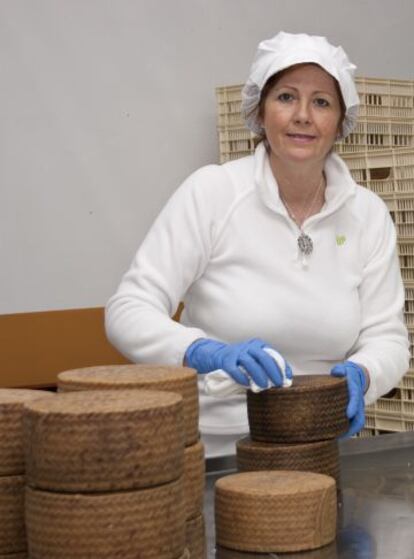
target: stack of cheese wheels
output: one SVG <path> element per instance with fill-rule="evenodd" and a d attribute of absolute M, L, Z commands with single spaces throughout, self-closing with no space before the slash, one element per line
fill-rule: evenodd
<path fill-rule="evenodd" d="M 127 559 L 176 559 L 188 556 L 185 539 L 185 506 L 183 485 L 184 451 L 183 402 L 181 395 L 169 392 L 140 390 L 116 391 L 89 391 L 58 394 L 52 399 L 43 399 L 25 404 L 24 431 L 26 443 L 26 527 L 30 559 L 47 559 L 91 557 L 98 559 L 120 557 Z"/>
<path fill-rule="evenodd" d="M 220 546 L 234 550 L 258 552 L 290 552 L 315 549 L 328 544 L 335 539 L 336 523 L 336 498 L 335 481 L 329 476 L 309 472 L 287 471 L 257 471 L 233 474 L 219 479 L 216 483 L 215 503 L 216 535 L 217 542 Z"/>
<path fill-rule="evenodd" d="M 203 501 L 205 485 L 205 471 L 204 448 L 199 438 L 198 426 L 199 410 L 197 376 L 195 370 L 185 367 L 177 367 L 154 365 L 131 365 L 91 367 L 62 372 L 58 376 L 58 392 L 93 390 L 105 390 L 146 389 L 168 391 L 180 394 L 183 398 L 184 414 L 185 447 L 184 458 L 184 479 L 185 513 L 187 529 L 187 546 L 190 550 L 192 559 L 204 559 L 206 552 L 206 547 L 203 512 Z"/>
<path fill-rule="evenodd" d="M 0 389 L 0 558 L 6 557 L 12 559 L 22 559 L 27 557 L 26 552 L 27 547 L 24 520 L 24 498 L 25 476 L 23 425 L 23 411 L 25 402 L 29 402 L 43 397 L 46 398 L 53 397 L 54 393 L 37 390 L 17 389 Z"/>
<path fill-rule="evenodd" d="M 339 488 L 340 473 L 337 437 L 347 431 L 346 407 L 348 399 L 347 383 L 345 379 L 324 375 L 304 375 L 294 377 L 292 386 L 288 388 L 275 388 L 256 394 L 250 391 L 247 398 L 250 436 L 236 442 L 238 471 L 277 470 L 290 470 L 309 471 L 333 476 Z"/>
<path fill-rule="evenodd" d="M 196 444 L 186 447 L 185 451 L 184 482 L 184 489 L 186 505 L 186 542 L 192 559 L 205 559 L 206 555 L 206 543 L 203 510 L 205 482 L 205 470 L 204 447 L 200 440 Z"/>
<path fill-rule="evenodd" d="M 348 397 L 346 380 L 323 375 L 304 375 L 295 377 L 290 388 L 273 388 L 256 394 L 248 390 L 247 399 L 250 436 L 237 442 L 237 463 L 240 474 L 218 481 L 216 485 L 216 530 L 218 543 L 233 550 L 248 551 L 289 552 L 316 549 L 334 540 L 336 523 L 336 484 L 339 480 L 339 467 L 338 450 L 336 438 L 347 430 L 346 408 Z M 253 532 L 248 526 L 254 526 Z"/>

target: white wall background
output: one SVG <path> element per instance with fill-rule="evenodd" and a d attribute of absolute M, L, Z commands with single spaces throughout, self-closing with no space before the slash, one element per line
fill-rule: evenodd
<path fill-rule="evenodd" d="M 414 1 L 408 0 L 4 0 L 0 4 L 0 314 L 103 305 L 114 289 L 156 214 L 179 183 L 198 166 L 218 161 L 214 88 L 218 86 L 244 82 L 258 42 L 282 30 L 326 35 L 334 44 L 342 44 L 358 68 L 358 75 L 414 79 Z"/>

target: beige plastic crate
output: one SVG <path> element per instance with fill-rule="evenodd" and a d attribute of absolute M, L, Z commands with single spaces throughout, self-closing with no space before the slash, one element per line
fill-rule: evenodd
<path fill-rule="evenodd" d="M 414 282 L 414 255 L 412 254 L 412 250 L 414 247 L 414 241 L 409 240 L 407 241 L 405 237 L 400 237 L 398 240 L 399 260 L 401 273 L 403 279 L 406 286 L 411 286 Z M 410 295 L 411 291 L 406 292 L 406 296 Z"/>
<path fill-rule="evenodd" d="M 398 253 L 400 258 L 406 258 L 404 257 L 410 258 L 414 256 L 414 238 L 413 240 L 405 239 L 400 239 L 398 242 Z"/>
<path fill-rule="evenodd" d="M 377 412 L 375 416 L 375 429 L 378 431 L 401 432 L 406 430 L 406 424 L 405 419 L 401 416 L 395 416 L 384 413 Z"/>
<path fill-rule="evenodd" d="M 413 268 L 408 267 L 406 268 L 401 268 L 401 275 L 404 282 L 410 282 L 414 280 L 414 272 Z"/>
<path fill-rule="evenodd" d="M 341 156 L 348 166 L 353 177 L 357 183 L 367 187 L 378 194 L 385 199 L 392 199 L 398 194 L 402 194 L 414 196 L 414 148 L 401 148 L 397 149 L 380 150 L 354 154 L 342 154 Z M 409 230 L 407 229 L 402 236 L 411 236 L 414 238 L 414 231 L 409 235 Z"/>
<path fill-rule="evenodd" d="M 409 329 L 414 327 L 414 285 L 410 282 L 405 285 L 405 294 L 404 315 L 406 324 Z M 406 272 L 409 270 L 414 271 L 414 267 L 408 268 L 401 268 Z M 413 347 L 411 343 L 410 348 L 412 357 L 413 355 Z M 411 362 L 410 365 L 411 368 Z"/>
<path fill-rule="evenodd" d="M 371 78 L 357 77 L 355 81 L 360 98 L 361 105 L 360 110 L 360 116 L 368 118 L 389 118 L 414 119 L 414 81 L 409 80 L 392 80 Z"/>
<path fill-rule="evenodd" d="M 401 416 L 402 412 L 403 412 L 402 401 L 398 399 L 379 398 L 375 404 L 375 416 L 379 415 L 384 414 L 391 417 L 397 416 Z"/>
<path fill-rule="evenodd" d="M 255 149 L 255 137 L 247 128 L 230 128 L 225 130 L 219 130 L 218 134 L 219 136 L 220 160 L 221 163 L 247 156 L 253 153 Z"/>
<path fill-rule="evenodd" d="M 368 428 L 366 427 L 362 429 L 357 435 L 358 438 L 367 438 L 372 437 L 377 435 L 375 428 L 370 427 Z"/>
<path fill-rule="evenodd" d="M 414 236 L 414 193 L 394 193 L 391 195 L 385 195 L 384 198 L 391 215 L 396 226 L 396 229 L 400 240 Z M 413 268 L 413 256 L 407 254 L 403 259 L 405 266 Z"/>
<path fill-rule="evenodd" d="M 402 401 L 402 412 L 404 419 L 413 420 L 414 422 L 414 402 L 411 398 L 407 397 L 409 398 L 404 398 Z M 405 396 L 405 393 L 403 393 L 403 396 Z"/>
<path fill-rule="evenodd" d="M 356 127 L 351 134 L 343 140 L 335 145 L 335 150 L 339 153 L 356 153 L 368 150 L 389 148 L 410 147 L 414 147 L 414 120 L 405 122 L 395 121 L 377 121 L 367 120 L 360 115 Z"/>
<path fill-rule="evenodd" d="M 406 420 L 405 423 L 405 431 L 414 431 L 414 420 Z"/>
<path fill-rule="evenodd" d="M 413 257 L 410 255 L 399 255 L 400 268 L 402 277 L 405 285 L 411 285 L 414 281 L 414 270 Z M 399 241 L 398 245 L 401 242 Z"/>
<path fill-rule="evenodd" d="M 241 95 L 242 85 L 236 85 L 232 86 L 216 87 L 217 114 L 218 120 L 218 128 L 223 129 L 231 127 L 242 128 L 244 127 L 244 121 L 241 115 Z"/>
<path fill-rule="evenodd" d="M 411 392 L 413 396 L 411 397 L 407 397 L 404 399 L 414 399 L 414 371 L 410 369 L 403 378 L 400 384 L 401 388 L 405 395 L 409 392 Z"/>
<path fill-rule="evenodd" d="M 413 327 L 408 327 L 408 333 L 410 348 L 411 359 L 410 360 L 410 367 L 408 371 L 402 380 L 399 386 L 404 389 L 412 389 L 414 392 L 414 331 Z M 412 286 L 412 283 L 408 284 Z"/>
<path fill-rule="evenodd" d="M 406 238 L 400 238 L 397 243 L 400 268 L 404 282 L 406 290 L 406 298 L 411 300 L 412 295 L 413 291 L 414 279 L 414 272 L 413 274 L 414 266 L 414 256 L 413 252 L 414 248 L 414 241 L 405 239 Z M 414 340 L 412 340 L 412 345 L 414 342 Z"/>
<path fill-rule="evenodd" d="M 414 401 L 414 391 L 411 389 L 401 389 L 401 396 L 402 400 L 406 402 L 410 402 Z"/>
<path fill-rule="evenodd" d="M 368 414 L 366 414 L 366 420 L 364 429 L 375 429 L 375 417 Z"/>

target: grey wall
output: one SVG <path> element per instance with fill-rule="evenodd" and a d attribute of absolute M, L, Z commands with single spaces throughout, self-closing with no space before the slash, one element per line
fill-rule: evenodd
<path fill-rule="evenodd" d="M 414 1 L 410 0 L 171 0 L 0 0 L 0 313 L 6 313 L 103 305 L 114 289 L 157 212 L 185 176 L 203 164 L 218 161 L 214 87 L 242 82 L 246 77 L 257 43 L 281 30 L 325 35 L 335 44 L 342 44 L 358 68 L 358 75 L 414 79 L 413 40 Z"/>

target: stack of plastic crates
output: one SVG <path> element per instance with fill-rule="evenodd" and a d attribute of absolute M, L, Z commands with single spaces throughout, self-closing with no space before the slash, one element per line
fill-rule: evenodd
<path fill-rule="evenodd" d="M 366 426 L 360 436 L 369 436 L 385 432 L 410 431 L 414 430 L 414 360 L 413 356 L 414 334 L 414 148 L 395 148 L 387 150 L 368 151 L 357 154 L 341 154 L 357 183 L 366 187 L 380 195 L 387 205 L 396 227 L 398 238 L 398 248 L 401 272 L 405 287 L 405 319 L 409 330 L 411 353 L 410 369 L 397 388 L 386 397 L 380 399 L 366 409 Z"/>
<path fill-rule="evenodd" d="M 356 182 L 375 192 L 384 200 L 388 207 L 397 229 L 399 258 L 406 296 L 405 305 L 405 318 L 409 331 L 411 355 L 410 368 L 396 389 L 366 409 L 366 425 L 359 436 L 366 437 L 389 432 L 414 431 L 414 221 L 414 81 L 372 79 L 360 77 L 356 81 L 361 103 L 357 127 L 345 140 L 336 144 L 335 149 L 345 160 Z M 255 136 L 245 128 L 240 111 L 242 85 L 217 88 L 218 118 L 218 129 L 221 163 L 253 153 L 256 143 Z"/>

